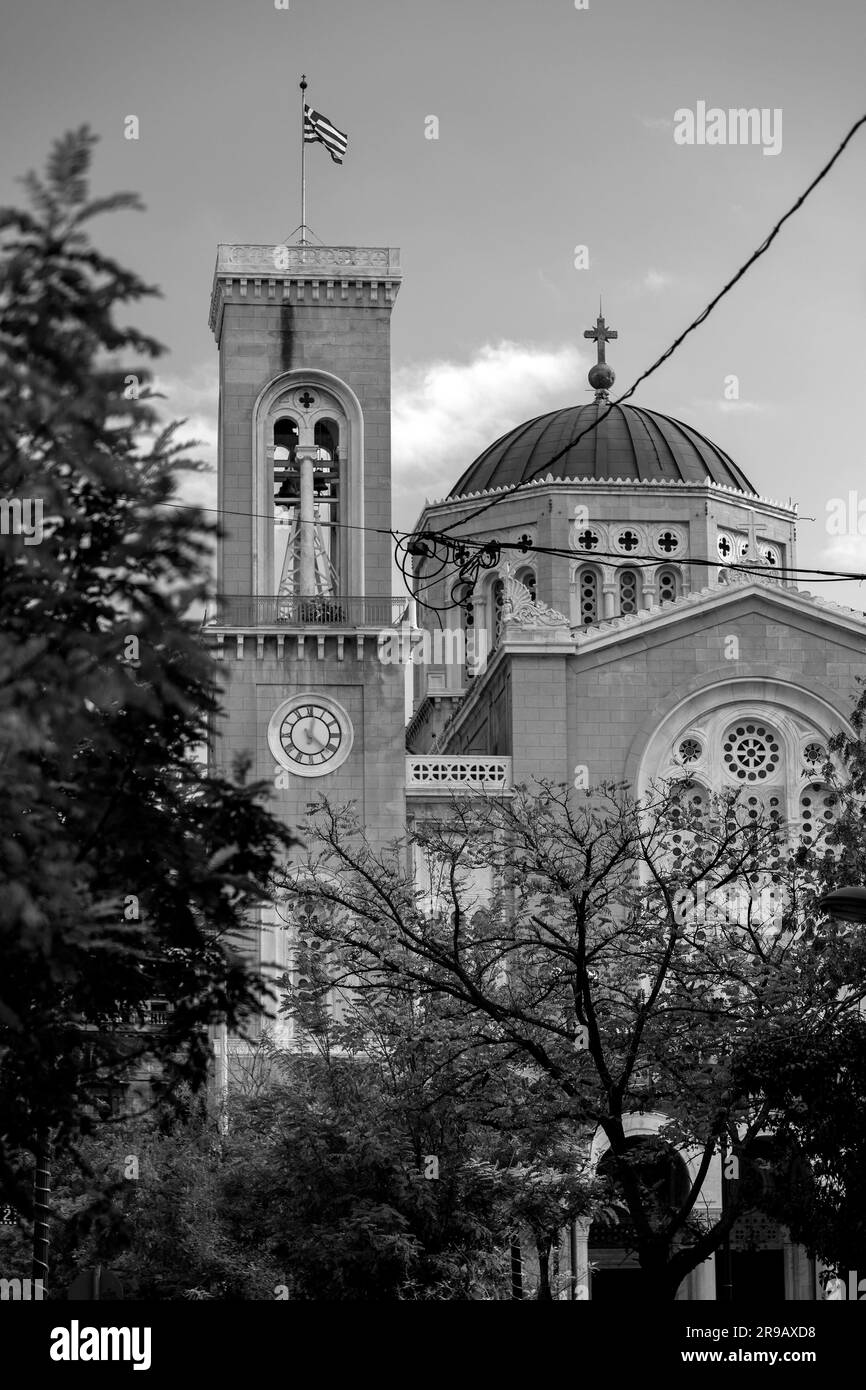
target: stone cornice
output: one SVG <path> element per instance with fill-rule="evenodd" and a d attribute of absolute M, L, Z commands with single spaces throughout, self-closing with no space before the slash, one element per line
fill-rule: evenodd
<path fill-rule="evenodd" d="M 624 489 L 641 491 L 652 490 L 657 494 L 690 492 L 695 495 L 708 494 L 775 512 L 786 520 L 797 519 L 798 505 L 789 498 L 791 505 L 757 494 L 747 493 L 735 488 L 709 480 L 698 482 L 675 480 L 643 480 L 612 478 L 607 479 L 558 477 L 549 474 L 542 478 L 534 479 L 517 489 L 505 486 L 459 496 L 425 500 L 423 511 L 414 530 L 421 530 L 428 513 L 444 509 L 451 513 L 458 512 L 463 508 L 473 511 L 479 501 L 512 498 L 516 501 L 526 501 L 529 495 L 547 487 L 610 490 L 620 492 Z M 459 526 L 459 515 L 454 524 Z"/>
<path fill-rule="evenodd" d="M 844 607 L 804 591 L 783 586 L 777 582 L 760 577 L 733 584 L 707 587 L 695 591 L 669 604 L 572 630 L 575 653 L 597 651 L 613 645 L 619 646 L 628 639 L 648 631 L 658 631 L 675 625 L 690 614 L 730 606 L 748 595 L 767 599 L 790 612 L 811 615 L 862 636 L 866 631 L 866 613 Z"/>
<path fill-rule="evenodd" d="M 354 303 L 393 305 L 401 282 L 400 255 L 398 248 L 331 247 L 272 244 L 261 245 L 241 244 L 222 244 L 218 246 L 211 301 L 209 324 L 218 342 L 221 334 L 225 301 L 241 303 L 256 300 L 265 303 Z"/>

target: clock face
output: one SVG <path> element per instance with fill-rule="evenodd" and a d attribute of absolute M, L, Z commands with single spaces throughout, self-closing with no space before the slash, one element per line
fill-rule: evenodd
<path fill-rule="evenodd" d="M 294 773 L 304 776 L 324 775 L 342 764 L 350 752 L 353 736 L 352 726 L 347 713 L 334 701 L 318 695 L 295 697 L 282 703 L 270 720 L 268 734 L 271 750 L 280 763 Z"/>

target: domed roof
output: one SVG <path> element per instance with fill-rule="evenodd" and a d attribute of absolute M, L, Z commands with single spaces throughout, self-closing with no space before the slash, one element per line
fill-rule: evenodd
<path fill-rule="evenodd" d="M 730 457 L 694 428 L 665 415 L 628 404 L 610 406 L 605 399 L 551 412 L 517 426 L 489 446 L 464 473 L 448 495 L 455 497 L 502 487 L 513 487 L 550 474 L 556 479 L 586 479 L 702 483 L 713 482 L 757 496 L 755 488 Z M 607 411 L 605 419 L 559 459 L 555 456 Z"/>

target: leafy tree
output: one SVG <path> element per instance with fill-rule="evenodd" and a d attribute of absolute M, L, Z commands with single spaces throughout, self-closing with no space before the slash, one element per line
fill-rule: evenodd
<path fill-rule="evenodd" d="M 346 976 L 375 991 L 385 981 L 412 1000 L 445 1001 L 493 1072 L 508 1060 L 536 1084 L 545 1112 L 570 1126 L 573 1151 L 583 1167 L 594 1134 L 606 1149 L 603 1177 L 626 1214 L 625 1229 L 638 1253 L 643 1278 L 635 1293 L 645 1301 L 672 1298 L 685 1276 L 716 1251 L 750 1200 L 746 1183 L 716 1220 L 707 1216 L 700 1193 L 724 1140 L 745 1166 L 757 1152 L 782 1096 L 751 1084 L 740 1063 L 755 1041 L 793 1025 L 820 1036 L 838 1033 L 863 997 L 866 953 L 858 933 L 839 929 L 820 953 L 808 928 L 821 875 L 821 847 L 789 850 L 785 828 L 730 794 L 698 806 L 685 780 L 636 800 L 620 788 L 603 788 L 589 796 L 553 784 L 517 789 L 510 800 L 457 802 L 442 821 L 413 829 L 412 847 L 436 867 L 433 897 L 416 886 L 405 844 L 374 851 L 347 810 L 320 803 L 317 838 L 304 873 L 286 881 L 290 892 L 331 906 L 316 928 L 335 953 Z M 630 1138 L 628 1118 L 638 1112 L 655 1112 L 664 1122 L 651 1152 Z M 674 1150 L 688 1151 L 693 1163 L 684 1190 L 665 1178 L 661 1161 L 674 1173 Z"/>
<path fill-rule="evenodd" d="M 866 1117 L 861 1099 L 866 1095 L 866 1021 L 854 1015 L 825 1033 L 790 1025 L 755 1040 L 740 1061 L 742 1084 L 767 1095 L 773 1104 L 776 1163 L 753 1195 L 754 1205 L 786 1225 L 793 1237 L 830 1266 L 866 1270 Z"/>
<path fill-rule="evenodd" d="M 167 1086 L 181 1077 L 199 1085 L 208 1065 L 207 1024 L 219 1018 L 238 1025 L 257 1000 L 256 984 L 237 950 L 246 909 L 266 894 L 269 871 L 293 840 L 261 803 L 262 787 L 208 774 L 194 756 L 217 715 L 215 670 L 189 615 L 205 596 L 212 537 L 199 512 L 177 503 L 178 473 L 200 467 L 155 414 L 146 364 L 114 365 L 126 355 L 148 362 L 162 351 L 152 339 L 117 322 L 118 310 L 156 292 L 91 244 L 87 226 L 96 215 L 140 206 L 132 194 L 92 197 L 88 183 L 94 137 L 85 126 L 56 142 L 43 175 L 25 179 L 30 207 L 0 212 L 0 486 L 4 523 L 0 546 L 0 751 L 4 790 L 0 803 L 0 950 L 4 964 L 0 996 L 0 1179 L 19 1208 L 27 1202 L 18 1156 L 50 1133 L 61 1146 L 97 1113 L 107 1085 L 147 1062 L 155 1063 Z M 160 1033 L 125 1027 L 154 996 L 174 1004 L 171 1026 Z"/>

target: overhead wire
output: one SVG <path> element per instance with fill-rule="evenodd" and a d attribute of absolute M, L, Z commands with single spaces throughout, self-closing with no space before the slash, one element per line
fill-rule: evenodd
<path fill-rule="evenodd" d="M 760 245 L 689 325 L 653 363 L 639 375 L 625 392 L 607 405 L 607 409 L 565 446 L 518 483 L 501 491 L 467 516 L 461 517 L 440 533 L 444 535 L 456 525 L 466 525 L 527 485 L 540 473 L 548 470 L 575 447 L 584 438 L 598 428 L 615 407 L 629 399 L 641 384 L 657 371 L 679 348 L 688 336 L 703 324 L 720 302 L 769 249 L 785 224 L 802 206 L 808 197 L 829 173 L 859 129 L 866 124 L 865 113 L 851 127 L 828 161 L 785 213 L 776 223 Z"/>

